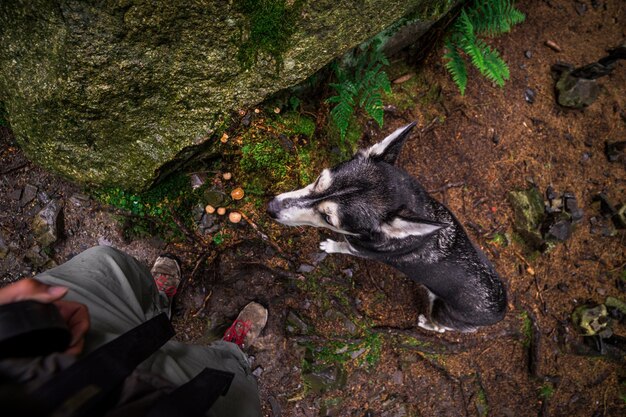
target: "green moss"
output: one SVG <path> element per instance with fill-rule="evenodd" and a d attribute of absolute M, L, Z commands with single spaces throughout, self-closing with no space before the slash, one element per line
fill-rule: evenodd
<path fill-rule="evenodd" d="M 508 240 L 505 234 L 501 233 L 496 233 L 488 242 L 497 246 L 504 247 L 508 246 Z"/>
<path fill-rule="evenodd" d="M 522 311 L 519 316 L 519 318 L 521 321 L 521 333 L 523 337 L 522 343 L 524 347 L 529 348 L 532 341 L 532 321 L 529 316 L 527 311 Z"/>
<path fill-rule="evenodd" d="M 539 388 L 538 393 L 539 397 L 543 400 L 548 400 L 554 395 L 554 391 L 555 391 L 554 387 L 551 383 L 547 382 L 546 382 Z"/>
<path fill-rule="evenodd" d="M 244 172 L 251 173 L 266 174 L 276 179 L 281 179 L 287 174 L 287 164 L 289 161 L 289 155 L 276 141 L 270 140 L 265 140 L 257 143 L 247 144 L 242 147 L 242 158 L 240 162 L 240 166 Z"/>
<path fill-rule="evenodd" d="M 355 365 L 374 367 L 380 360 L 383 343 L 383 339 L 380 334 L 368 332 L 364 337 L 355 342 L 329 341 L 317 347 L 309 345 L 312 360 L 308 367 L 315 367 L 322 368 L 328 365 L 342 365 L 354 361 Z M 361 352 L 354 360 L 352 356 L 356 352 Z"/>
<path fill-rule="evenodd" d="M 489 407 L 486 395 L 484 388 L 481 385 L 476 395 L 476 399 L 475 402 L 478 413 L 480 417 L 485 417 L 489 415 Z"/>
<path fill-rule="evenodd" d="M 198 190 L 194 192 L 191 188 L 188 177 L 182 173 L 169 178 L 151 189 L 143 193 L 137 193 L 119 188 L 105 188 L 92 191 L 93 196 L 101 202 L 129 214 L 123 218 L 125 236 L 131 238 L 154 235 L 160 235 L 164 238 L 175 240 L 183 236 L 178 226 L 174 220 L 174 216 L 189 224 L 193 223 L 190 215 L 193 205 L 200 201 L 200 195 Z"/>
<path fill-rule="evenodd" d="M 290 131 L 291 134 L 296 135 L 300 135 L 304 136 L 310 140 L 313 136 L 316 128 L 315 121 L 307 117 L 295 112 L 289 112 L 285 114 L 280 118 L 285 128 Z"/>
<path fill-rule="evenodd" d="M 303 2 L 302 0 L 297 0 L 292 3 L 285 0 L 237 0 L 236 9 L 248 17 L 249 25 L 249 32 L 245 40 L 241 43 L 238 53 L 238 59 L 244 68 L 250 68 L 256 63 L 259 53 L 267 53 L 276 60 L 278 69 L 282 64 L 282 55 L 288 48 L 290 39 L 296 28 L 295 23 Z"/>

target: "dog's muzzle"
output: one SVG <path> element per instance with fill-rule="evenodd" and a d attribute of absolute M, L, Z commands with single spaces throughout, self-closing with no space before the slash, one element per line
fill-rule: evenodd
<path fill-rule="evenodd" d="M 278 219 L 279 214 L 283 207 L 282 203 L 276 198 L 274 198 L 268 203 L 267 210 L 267 214 L 273 219 Z"/>

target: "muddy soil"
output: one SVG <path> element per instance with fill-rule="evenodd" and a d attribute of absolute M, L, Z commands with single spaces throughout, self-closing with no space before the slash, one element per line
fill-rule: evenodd
<path fill-rule="evenodd" d="M 389 73 L 392 78 L 413 73 L 413 79 L 393 86 L 395 95 L 413 97 L 416 104 L 407 109 L 390 100 L 383 130 L 370 124 L 360 146 L 370 145 L 406 122 L 419 121 L 398 162 L 456 214 L 472 239 L 487 253 L 508 286 L 509 310 L 503 322 L 469 334 L 432 334 L 416 327 L 417 316 L 424 311 L 424 292 L 395 270 L 371 261 L 335 254 L 327 256 L 319 252 L 318 243 L 333 233 L 307 228 L 288 228 L 268 221 L 262 208 L 247 213 L 259 231 L 246 222 L 230 227 L 228 244 L 201 248 L 189 242 L 171 244 L 156 238 L 126 241 L 114 216 L 82 190 L 28 162 L 16 146 L 8 129 L 0 131 L 0 234 L 9 250 L 0 267 L 3 285 L 65 261 L 90 246 L 104 244 L 120 248 L 148 265 L 163 251 L 179 255 L 187 281 L 179 294 L 174 319 L 179 339 L 193 343 L 211 343 L 249 300 L 257 300 L 269 307 L 269 324 L 251 353 L 252 367 L 258 378 L 263 409 L 266 416 L 622 416 L 626 414 L 624 351 L 593 338 L 580 336 L 570 317 L 574 309 L 585 304 L 601 304 L 610 296 L 625 300 L 623 277 L 626 266 L 626 233 L 612 228 L 594 197 L 603 192 L 613 204 L 626 203 L 626 168 L 623 161 L 610 162 L 605 155 L 605 142 L 626 141 L 626 64 L 622 62 L 610 76 L 598 80 L 604 89 L 596 102 L 584 110 L 569 110 L 556 105 L 550 66 L 560 60 L 578 65 L 595 61 L 626 38 L 626 4 L 622 1 L 554 1 L 519 2 L 528 19 L 509 34 L 492 41 L 510 66 L 511 78 L 501 90 L 470 69 L 467 93 L 462 98 L 443 67 L 441 47 L 417 68 L 393 61 Z M 532 252 L 515 236 L 512 209 L 506 193 L 530 187 L 573 193 L 585 214 L 569 239 L 545 253 Z M 49 251 L 37 248 L 29 227 L 33 217 L 50 198 L 64 202 L 63 236 Z M 626 326 L 616 318 L 611 325 L 616 335 L 626 337 Z M 37 187 L 32 199 L 24 198 L 25 186 Z M 546 40 L 559 44 L 560 53 L 546 46 Z M 529 89 L 535 93 L 531 104 L 526 98 Z"/>

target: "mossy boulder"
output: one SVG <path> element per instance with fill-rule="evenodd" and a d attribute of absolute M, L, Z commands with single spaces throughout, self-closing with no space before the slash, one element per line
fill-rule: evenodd
<path fill-rule="evenodd" d="M 412 23 L 433 21 L 448 10 L 455 0 L 374 0 L 357 2 L 349 0 L 200 0 L 193 2 L 178 0 L 107 0 L 103 1 L 69 0 L 3 0 L 0 4 L 0 102 L 4 103 L 12 129 L 19 143 L 33 161 L 80 183 L 138 189 L 150 185 L 165 165 L 170 168 L 196 154 L 199 148 L 210 149 L 215 141 L 215 133 L 229 112 L 257 104 L 277 91 L 301 82 L 333 59 L 374 35 Z"/>

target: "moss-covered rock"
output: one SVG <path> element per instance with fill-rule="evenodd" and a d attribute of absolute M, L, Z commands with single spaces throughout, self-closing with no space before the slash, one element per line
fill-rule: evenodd
<path fill-rule="evenodd" d="M 81 183 L 139 189 L 149 185 L 166 163 L 191 157 L 201 145 L 211 147 L 215 130 L 230 111 L 258 103 L 276 91 L 297 84 L 349 49 L 388 28 L 407 15 L 411 24 L 421 15 L 429 22 L 450 8 L 451 0 L 373 0 L 356 2 L 349 0 L 200 0 L 192 2 L 179 0 L 159 0 L 148 2 L 137 0 L 74 1 L 70 0 L 3 0 L 0 4 L 0 100 L 6 107 L 9 121 L 19 143 L 33 161 Z"/>

